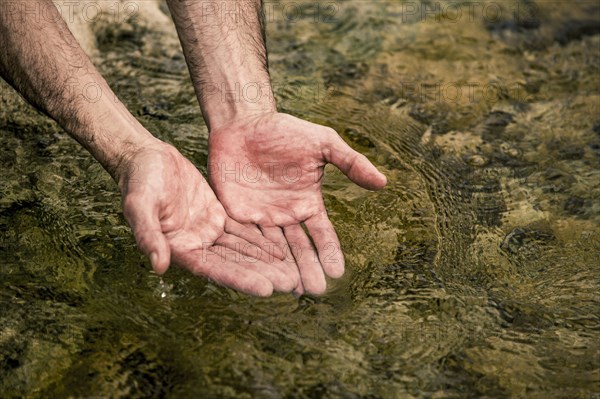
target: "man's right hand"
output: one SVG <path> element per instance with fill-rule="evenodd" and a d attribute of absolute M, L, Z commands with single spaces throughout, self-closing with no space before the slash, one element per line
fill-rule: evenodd
<path fill-rule="evenodd" d="M 290 292 L 297 286 L 299 277 L 296 268 L 291 268 L 281 261 L 285 256 L 278 247 L 271 243 L 255 230 L 233 221 L 227 214 L 201 173 L 172 146 L 154 139 L 123 159 L 116 174 L 123 201 L 123 212 L 133 231 L 140 250 L 149 257 L 155 271 L 159 274 L 165 273 L 171 261 L 195 274 L 204 276 L 218 283 L 252 295 L 268 296 L 274 291 Z"/>

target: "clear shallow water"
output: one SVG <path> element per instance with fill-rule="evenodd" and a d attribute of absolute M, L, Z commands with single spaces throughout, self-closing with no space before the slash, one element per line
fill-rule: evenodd
<path fill-rule="evenodd" d="M 599 347 L 600 164 L 600 62 L 599 9 L 595 2 L 486 2 L 487 15 L 474 11 L 457 18 L 445 2 L 439 3 L 442 19 L 424 18 L 410 8 L 415 2 L 335 2 L 315 19 L 313 3 L 281 16 L 284 3 L 269 3 L 267 16 L 271 69 L 281 110 L 333 127 L 384 170 L 391 182 L 385 190 L 373 194 L 352 186 L 339 172 L 329 168 L 323 193 L 346 254 L 348 273 L 319 298 L 278 295 L 265 300 L 246 297 L 173 269 L 161 281 L 138 252 L 122 217 L 115 185 L 88 154 L 50 122 L 29 109 L 2 83 L 0 95 L 0 162 L 4 174 L 0 184 L 1 283 L 0 332 L 0 391 L 3 397 L 346 397 L 350 398 L 467 397 L 595 398 L 600 388 Z M 127 22 L 110 14 L 72 27 L 119 96 L 150 131 L 175 145 L 203 170 L 207 159 L 206 134 L 173 29 L 164 13 L 166 8 L 145 1 Z"/>

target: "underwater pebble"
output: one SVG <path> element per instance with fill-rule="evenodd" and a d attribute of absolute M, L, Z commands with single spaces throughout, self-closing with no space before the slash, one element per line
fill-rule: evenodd
<path fill-rule="evenodd" d="M 467 161 L 470 165 L 477 166 L 483 166 L 487 164 L 487 159 L 484 157 L 480 155 L 474 155 L 470 157 L 469 157 Z"/>
<path fill-rule="evenodd" d="M 507 155 L 514 158 L 518 157 L 520 155 L 520 151 L 516 148 L 515 148 L 511 145 L 509 143 L 503 142 L 500 146 L 502 152 Z"/>
<path fill-rule="evenodd" d="M 351 128 L 349 128 L 344 131 L 344 135 L 353 142 L 364 147 L 370 148 L 374 148 L 375 146 L 373 142 L 363 133 Z"/>
<path fill-rule="evenodd" d="M 581 159 L 584 155 L 585 151 L 582 147 L 570 146 L 563 146 L 560 151 L 559 154 L 559 158 L 561 159 L 570 160 L 574 160 Z"/>
<path fill-rule="evenodd" d="M 581 215 L 585 213 L 585 210 L 581 208 L 583 208 L 585 204 L 585 200 L 582 198 L 575 196 L 570 196 L 565 202 L 564 206 L 564 210 L 571 214 L 576 215 Z"/>

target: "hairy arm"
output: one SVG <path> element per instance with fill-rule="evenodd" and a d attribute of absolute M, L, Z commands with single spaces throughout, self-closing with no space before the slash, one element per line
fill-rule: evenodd
<path fill-rule="evenodd" d="M 268 70 L 264 33 L 264 21 L 262 15 L 261 0 L 254 0 L 201 2 L 188 0 L 167 0 L 184 50 L 193 83 L 206 123 L 211 131 L 233 120 L 263 113 L 276 111 Z"/>
<path fill-rule="evenodd" d="M 88 150 L 118 182 L 121 163 L 126 157 L 154 139 L 135 119 L 119 101 L 74 38 L 51 0 L 23 0 L 3 4 L 0 13 L 0 75 L 20 93 L 25 99 L 39 110 L 56 120 L 65 130 Z"/>
<path fill-rule="evenodd" d="M 297 272 L 285 268 L 279 259 L 284 257 L 264 240 L 263 236 L 231 220 L 198 170 L 174 148 L 154 138 L 128 111 L 117 99 L 73 37 L 51 0 L 24 0 L 12 3 L 10 11 L 0 2 L 0 74 L 33 105 L 54 119 L 101 163 L 118 183 L 123 199 L 123 212 L 133 230 L 139 248 L 149 257 L 156 272 L 163 274 L 172 262 L 221 284 L 255 295 L 270 295 L 273 290 L 290 291 L 297 283 Z M 259 251 L 256 259 L 241 258 L 237 252 L 226 250 L 230 248 L 243 248 L 264 246 L 265 251 Z M 87 98 L 87 90 L 95 90 Z M 135 173 L 135 179 L 128 178 Z"/>

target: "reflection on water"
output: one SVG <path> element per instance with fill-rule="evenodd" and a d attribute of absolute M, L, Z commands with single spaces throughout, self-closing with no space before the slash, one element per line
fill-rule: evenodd
<path fill-rule="evenodd" d="M 515 1 L 461 2 L 338 1 L 315 7 L 315 3 L 294 3 L 294 11 L 284 3 L 269 3 L 268 28 L 271 69 L 281 110 L 333 127 L 385 171 L 391 184 L 381 192 L 371 194 L 351 185 L 338 171 L 329 168 L 324 188 L 326 202 L 347 256 L 349 273 L 320 298 L 279 295 L 265 300 L 246 297 L 173 269 L 162 280 L 150 272 L 122 218 L 116 188 L 106 173 L 56 126 L 27 107 L 4 83 L 0 88 L 0 161 L 4 176 L 0 183 L 0 229 L 2 250 L 0 332 L 0 391 L 3 397 L 303 397 L 392 398 L 415 397 L 470 397 L 593 398 L 599 392 L 599 352 L 600 140 L 600 9 L 596 1 L 556 2 Z M 172 143 L 203 170 L 207 154 L 206 133 L 164 3 L 142 2 L 131 12 L 71 22 L 71 26 L 117 93 L 146 127 L 162 139 Z"/>

